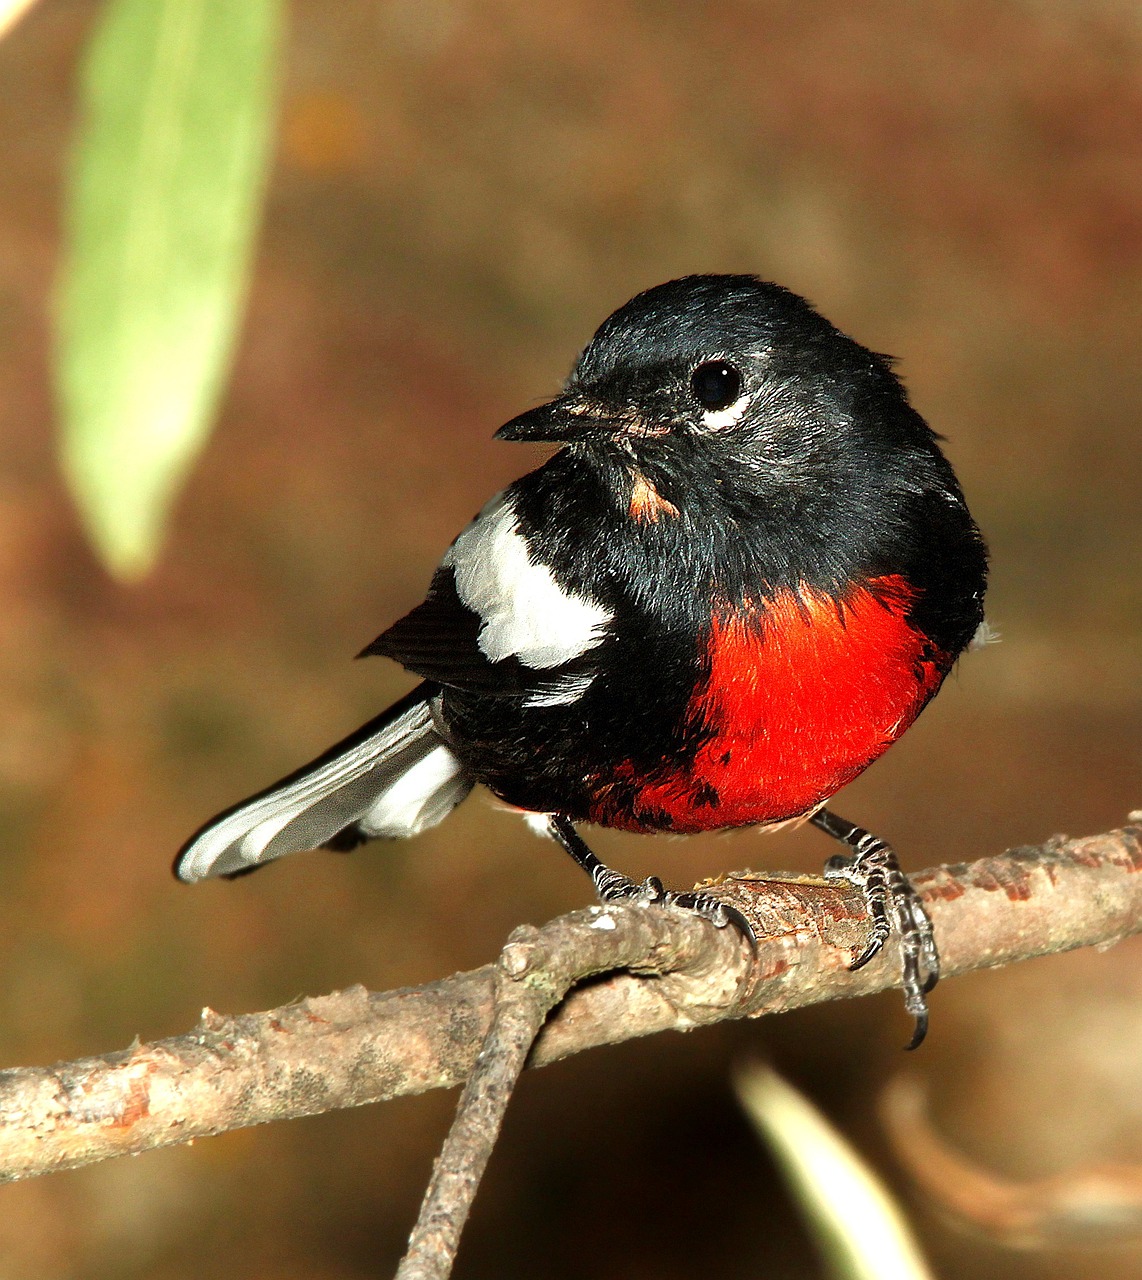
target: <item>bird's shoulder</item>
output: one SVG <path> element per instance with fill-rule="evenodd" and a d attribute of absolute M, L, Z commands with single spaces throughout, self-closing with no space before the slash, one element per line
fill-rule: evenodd
<path fill-rule="evenodd" d="M 547 523 L 521 513 L 520 482 L 493 497 L 452 544 L 435 573 L 425 600 L 376 639 L 364 652 L 389 656 L 416 673 L 451 688 L 523 699 L 537 706 L 568 699 L 592 673 L 592 655 L 607 639 L 614 620 L 614 608 L 559 556 L 544 555 Z"/>

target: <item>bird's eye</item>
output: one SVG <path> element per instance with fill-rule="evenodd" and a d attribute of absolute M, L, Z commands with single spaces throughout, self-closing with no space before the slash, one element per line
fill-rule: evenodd
<path fill-rule="evenodd" d="M 706 411 L 719 411 L 728 408 L 739 398 L 742 388 L 742 376 L 737 368 L 723 360 L 713 360 L 702 363 L 692 372 L 689 390 Z"/>

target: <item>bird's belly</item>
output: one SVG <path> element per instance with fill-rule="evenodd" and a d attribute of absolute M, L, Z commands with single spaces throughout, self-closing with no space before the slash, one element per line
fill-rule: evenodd
<path fill-rule="evenodd" d="M 650 770 L 623 761 L 608 779 L 597 778 L 591 820 L 627 830 L 691 832 L 782 821 L 811 812 L 876 759 L 912 722 L 938 688 L 952 660 L 906 621 L 912 593 L 903 579 L 883 578 L 839 601 L 811 588 L 784 593 L 754 610 L 727 612 L 716 619 L 708 638 L 702 679 L 690 702 L 678 737 L 679 749 Z"/>

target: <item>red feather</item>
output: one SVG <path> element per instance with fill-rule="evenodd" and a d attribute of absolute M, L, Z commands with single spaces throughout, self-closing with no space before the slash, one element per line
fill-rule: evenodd
<path fill-rule="evenodd" d="M 602 785 L 591 820 L 631 830 L 671 829 L 682 833 L 781 821 L 808 814 L 856 776 L 906 730 L 939 687 L 951 661 L 908 622 L 908 611 L 917 593 L 901 576 L 879 577 L 839 600 L 811 586 L 781 593 L 751 609 L 717 610 L 708 639 L 709 676 L 690 701 L 683 738 L 700 742 L 687 765 L 669 764 L 641 778 L 629 762 L 618 770 L 619 787 Z"/>

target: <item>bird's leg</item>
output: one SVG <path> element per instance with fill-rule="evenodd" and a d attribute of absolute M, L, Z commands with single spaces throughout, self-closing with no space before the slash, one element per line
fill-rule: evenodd
<path fill-rule="evenodd" d="M 660 879 L 652 875 L 640 883 L 603 863 L 586 844 L 569 819 L 561 815 L 551 815 L 548 819 L 548 833 L 591 878 L 600 900 L 606 903 L 631 903 L 641 905 L 673 906 L 691 911 L 722 929 L 729 924 L 735 925 L 753 946 L 756 940 L 752 928 L 741 913 L 715 896 L 695 891 L 679 892 L 665 889 Z"/>
<path fill-rule="evenodd" d="M 837 855 L 827 861 L 824 873 L 827 879 L 846 879 L 862 891 L 870 916 L 870 936 L 864 949 L 849 966 L 856 971 L 879 953 L 895 925 L 900 937 L 902 960 L 902 980 L 906 1007 L 916 1020 L 916 1028 L 908 1048 L 915 1049 L 923 1040 L 928 1026 L 927 996 L 939 979 L 939 957 L 929 916 L 917 892 L 899 866 L 895 852 L 886 842 L 823 808 L 809 819 L 814 825 L 852 850 L 852 856 Z"/>

